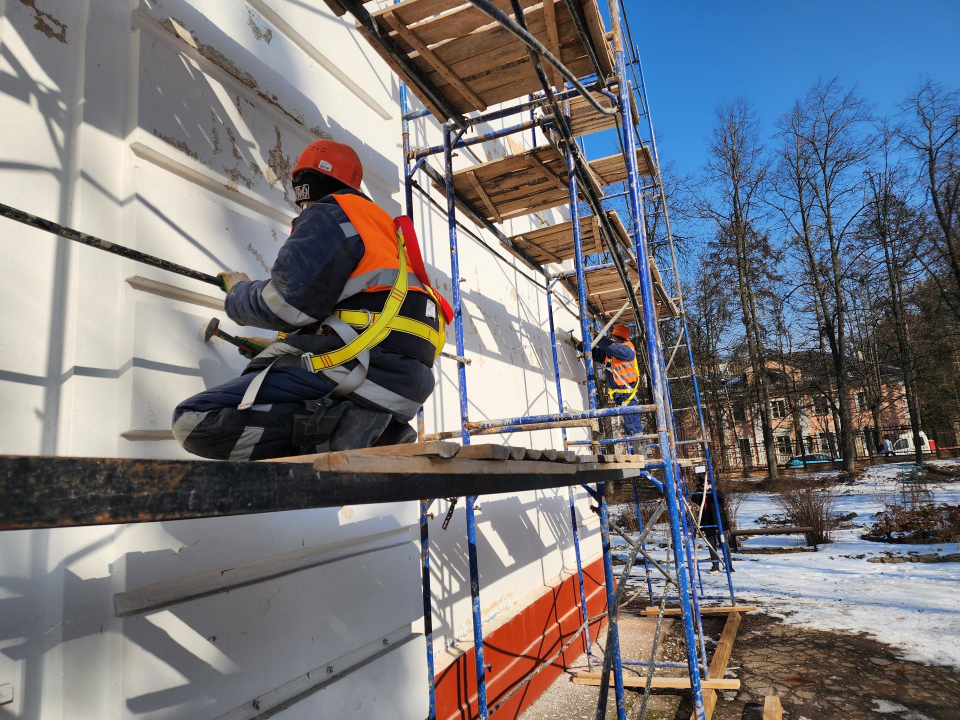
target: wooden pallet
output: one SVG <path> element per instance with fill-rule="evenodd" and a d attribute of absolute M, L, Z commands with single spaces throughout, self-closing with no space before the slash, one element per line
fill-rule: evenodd
<path fill-rule="evenodd" d="M 453 108 L 461 113 L 486 110 L 490 106 L 541 91 L 541 86 L 522 42 L 480 10 L 462 0 L 406 0 L 371 14 L 379 29 L 392 38 Z M 527 28 L 579 78 L 596 72 L 564 0 L 521 0 Z M 613 58 L 596 0 L 577 0 L 585 15 L 589 36 L 604 75 L 613 75 Z M 369 33 L 358 24 L 358 30 L 435 116 L 442 121 L 449 119 L 436 107 Z M 557 86 L 563 85 L 560 76 L 546 65 L 548 79 Z M 512 16 L 510 0 L 494 0 L 497 6 Z"/>
<path fill-rule="evenodd" d="M 496 223 L 548 209 L 569 204 L 569 190 L 565 159 L 560 157 L 549 145 L 537 148 L 462 169 L 454 172 L 453 179 L 458 202 L 475 214 Z M 604 186 L 626 179 L 625 163 L 621 154 L 591 161 L 588 166 L 598 184 Z M 653 166 L 649 150 L 644 148 L 637 151 L 638 164 L 641 174 L 648 174 Z M 436 189 L 443 194 L 445 189 L 435 184 Z"/>
<path fill-rule="evenodd" d="M 571 220 L 516 235 L 509 238 L 514 245 L 522 250 L 533 260 L 542 264 L 551 262 L 558 263 L 575 257 L 573 237 L 572 233 L 573 225 Z M 581 217 L 581 238 L 584 253 L 602 253 L 607 249 L 601 235 L 599 221 L 595 215 Z M 617 235 L 617 239 L 624 248 L 632 252 L 634 248 L 623 224 L 615 210 L 607 211 L 607 216 Z"/>

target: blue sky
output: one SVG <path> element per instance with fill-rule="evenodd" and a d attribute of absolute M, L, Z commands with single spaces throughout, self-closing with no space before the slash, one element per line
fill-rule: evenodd
<path fill-rule="evenodd" d="M 885 0 L 808 0 L 801 2 L 746 0 L 735 2 L 625 0 L 635 43 L 639 45 L 662 161 L 675 163 L 678 174 L 693 173 L 703 164 L 717 104 L 743 94 L 753 100 L 764 135 L 773 135 L 775 118 L 789 109 L 819 77 L 838 77 L 846 88 L 858 82 L 862 96 L 876 105 L 876 114 L 889 114 L 923 73 L 950 87 L 960 89 L 960 0 L 918 0 L 908 3 Z M 588 156 L 597 157 L 619 151 L 613 133 L 604 133 L 604 137 L 587 138 Z M 599 0 L 605 15 L 607 1 Z"/>

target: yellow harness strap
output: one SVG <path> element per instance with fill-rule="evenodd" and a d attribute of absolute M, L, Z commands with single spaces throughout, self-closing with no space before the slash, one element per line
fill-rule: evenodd
<path fill-rule="evenodd" d="M 444 333 L 442 327 L 439 331 L 426 324 L 416 320 L 398 315 L 389 325 L 390 331 L 403 332 L 427 340 L 435 349 L 435 358 L 444 344 Z M 364 328 L 368 323 L 375 322 L 382 313 L 369 313 L 363 310 L 335 310 L 333 315 L 355 328 Z"/>
<path fill-rule="evenodd" d="M 308 353 L 303 356 L 314 373 L 341 365 L 354 359 L 365 351 L 374 347 L 384 340 L 393 329 L 399 329 L 395 324 L 402 304 L 407 294 L 408 286 L 407 260 L 403 235 L 398 230 L 399 265 L 396 280 L 388 295 L 382 311 L 374 315 L 368 326 L 366 322 L 370 319 L 365 311 L 359 311 L 365 320 L 360 324 L 367 327 L 354 339 L 339 349 L 318 355 Z"/>

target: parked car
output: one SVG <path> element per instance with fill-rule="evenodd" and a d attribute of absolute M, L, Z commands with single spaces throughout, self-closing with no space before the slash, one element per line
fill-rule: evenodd
<path fill-rule="evenodd" d="M 792 457 L 786 464 L 786 468 L 803 468 L 805 465 L 831 463 L 836 461 L 827 454 L 817 453 L 813 453 Z"/>
<path fill-rule="evenodd" d="M 915 452 L 912 432 L 908 431 L 900 434 L 895 438 L 891 438 L 893 448 L 893 452 L 897 455 L 911 455 Z M 919 432 L 921 441 L 922 453 L 931 453 L 933 448 L 924 431 Z"/>

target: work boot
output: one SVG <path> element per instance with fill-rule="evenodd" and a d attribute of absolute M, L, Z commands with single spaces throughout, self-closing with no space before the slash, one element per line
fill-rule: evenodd
<path fill-rule="evenodd" d="M 376 442 L 374 446 L 385 446 L 407 444 L 416 442 L 418 438 L 418 432 L 410 425 L 393 418 Z"/>
<path fill-rule="evenodd" d="M 720 568 L 718 564 L 714 564 L 710 569 L 707 574 L 716 574 L 720 572 Z"/>

